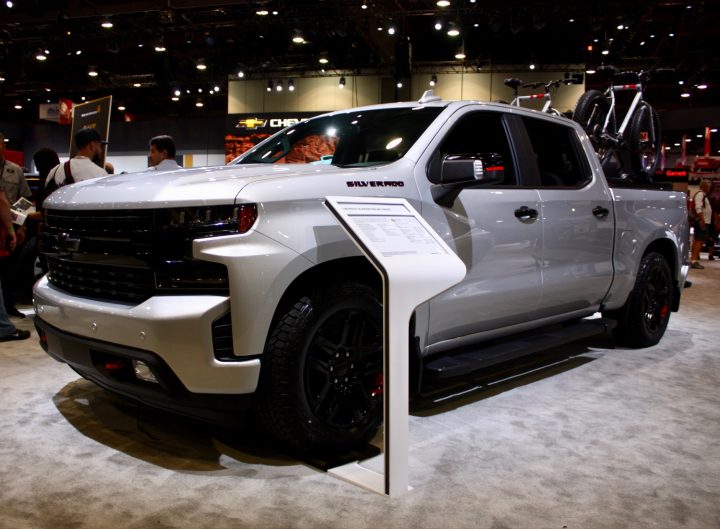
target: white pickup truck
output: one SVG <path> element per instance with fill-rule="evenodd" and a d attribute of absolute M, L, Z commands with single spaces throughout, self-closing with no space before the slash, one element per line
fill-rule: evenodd
<path fill-rule="evenodd" d="M 413 388 L 429 377 L 458 377 L 488 365 L 605 330 L 598 322 L 616 321 L 616 339 L 629 346 L 651 346 L 662 338 L 687 276 L 688 227 L 684 194 L 658 188 L 608 184 L 585 132 L 571 120 L 503 104 L 468 101 L 447 102 L 428 95 L 418 102 L 381 105 L 330 113 L 289 127 L 254 147 L 229 166 L 110 176 L 61 188 L 46 200 L 45 251 L 50 272 L 34 286 L 35 319 L 43 347 L 50 355 L 106 389 L 159 408 L 210 421 L 241 419 L 251 410 L 272 435 L 303 451 L 344 448 L 368 440 L 381 424 L 383 399 L 381 282 L 378 275 L 323 205 L 326 195 L 405 197 L 467 265 L 465 280 L 417 308 L 409 325 Z M 604 318 L 583 319 L 600 311 Z"/>

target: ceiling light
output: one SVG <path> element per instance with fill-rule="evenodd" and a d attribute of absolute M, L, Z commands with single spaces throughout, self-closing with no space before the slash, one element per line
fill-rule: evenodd
<path fill-rule="evenodd" d="M 625 27 L 623 24 L 619 24 L 617 27 L 618 30 L 622 30 L 626 28 Z"/>
<path fill-rule="evenodd" d="M 591 75 L 596 73 L 596 70 L 594 69 L 588 69 L 584 72 L 587 74 Z"/>
<path fill-rule="evenodd" d="M 705 83 L 701 83 L 696 86 L 697 89 L 704 90 L 708 88 L 708 85 Z"/>
<path fill-rule="evenodd" d="M 322 64 L 326 64 L 330 61 L 325 56 L 321 56 L 319 59 L 319 63 Z"/>
<path fill-rule="evenodd" d="M 14 4 L 11 0 L 7 0 L 6 2 L 6 6 L 9 8 L 11 8 L 15 5 Z"/>
<path fill-rule="evenodd" d="M 461 48 L 461 49 L 457 51 L 454 57 L 459 60 L 462 60 L 466 58 L 466 53 L 465 55 L 464 49 Z"/>
<path fill-rule="evenodd" d="M 266 87 L 266 91 L 271 93 L 273 86 L 272 80 L 268 80 L 267 86 Z"/>
<path fill-rule="evenodd" d="M 609 54 L 609 50 L 606 49 L 601 52 L 603 56 L 604 55 L 608 55 Z"/>
<path fill-rule="evenodd" d="M 439 31 L 443 29 L 442 28 L 443 26 L 441 21 L 437 21 L 434 26 L 435 30 Z"/>
<path fill-rule="evenodd" d="M 711 130 L 712 133 L 717 133 L 718 131 L 718 129 L 716 128 L 714 128 L 712 129 Z"/>
<path fill-rule="evenodd" d="M 575 19 L 573 18 L 571 18 L 567 21 L 570 23 L 574 23 L 575 21 Z"/>
<path fill-rule="evenodd" d="M 155 48 L 154 48 L 156 52 L 165 52 L 166 50 L 166 49 L 163 44 L 160 44 L 156 45 Z"/>
<path fill-rule="evenodd" d="M 434 87 L 437 83 L 437 77 L 436 75 L 432 75 L 429 84 L 429 86 Z"/>
<path fill-rule="evenodd" d="M 181 99 L 177 96 L 174 96 L 170 99 L 173 101 L 178 101 Z"/>
<path fill-rule="evenodd" d="M 346 80 L 344 76 L 340 78 L 338 85 L 339 88 L 341 89 L 345 88 L 346 82 Z"/>
<path fill-rule="evenodd" d="M 451 22 L 448 28 L 447 35 L 452 37 L 456 37 L 460 35 L 460 32 L 458 28 L 455 23 Z"/>
<path fill-rule="evenodd" d="M 645 46 L 646 42 L 645 41 L 641 41 L 639 45 L 641 46 Z"/>
<path fill-rule="evenodd" d="M 41 61 L 41 62 L 47 60 L 47 56 L 43 50 L 38 50 L 35 56 L 36 60 Z"/>
<path fill-rule="evenodd" d="M 439 7 L 447 7 L 450 5 L 450 1 L 448 0 L 438 0 L 435 4 Z"/>
<path fill-rule="evenodd" d="M 529 65 L 529 69 L 531 70 L 535 70 L 536 66 L 534 63 L 532 63 Z"/>
<path fill-rule="evenodd" d="M 137 88 L 141 87 L 141 83 L 135 82 L 137 83 L 133 83 L 133 87 Z"/>
<path fill-rule="evenodd" d="M 181 95 L 181 91 L 178 89 L 177 88 L 174 92 L 175 97 L 176 96 L 180 96 Z"/>
<path fill-rule="evenodd" d="M 243 70 L 239 70 L 237 76 L 239 78 L 244 78 L 245 76 L 245 74 Z"/>
<path fill-rule="evenodd" d="M 398 88 L 402 88 L 403 86 L 403 85 L 402 81 L 397 81 L 396 86 Z"/>
<path fill-rule="evenodd" d="M 687 98 L 691 97 L 691 95 L 688 91 L 681 93 L 681 97 L 683 98 Z"/>
<path fill-rule="evenodd" d="M 269 13 L 269 11 L 265 9 L 261 9 L 256 11 L 256 14 L 260 16 L 267 16 Z"/>
<path fill-rule="evenodd" d="M 86 96 L 82 96 L 81 99 L 82 101 L 86 101 Z"/>
<path fill-rule="evenodd" d="M 75 54 L 78 56 L 82 54 L 82 50 L 76 50 Z"/>
<path fill-rule="evenodd" d="M 216 85 L 214 87 L 214 91 L 217 93 L 221 92 L 220 91 L 220 87 Z"/>
<path fill-rule="evenodd" d="M 205 105 L 204 104 L 202 101 L 198 100 L 195 104 L 196 107 L 201 108 Z"/>
<path fill-rule="evenodd" d="M 19 104 L 15 104 L 14 107 L 17 110 L 21 110 L 23 108 L 21 104 L 17 103 Z"/>
<path fill-rule="evenodd" d="M 196 68 L 201 71 L 203 71 L 207 69 L 207 65 L 202 61 L 201 61 L 196 64 Z"/>
<path fill-rule="evenodd" d="M 282 81 L 278 80 L 276 86 L 276 91 L 278 92 L 282 92 L 283 90 L 283 86 Z"/>
<path fill-rule="evenodd" d="M 106 29 L 110 29 L 114 26 L 113 25 L 112 21 L 106 18 L 102 20 L 100 26 Z"/>
<path fill-rule="evenodd" d="M 297 44 L 301 44 L 305 43 L 305 40 L 299 30 L 295 30 L 294 34 L 292 38 L 292 41 Z"/>
<path fill-rule="evenodd" d="M 119 105 L 118 108 L 119 111 L 125 111 L 126 109 L 127 108 L 123 105 Z"/>
<path fill-rule="evenodd" d="M 393 35 L 395 34 L 396 30 L 394 26 L 390 26 L 388 29 L 388 34 Z"/>
<path fill-rule="evenodd" d="M 383 29 L 383 24 L 382 19 L 378 18 L 376 25 L 377 31 L 382 31 Z"/>
<path fill-rule="evenodd" d="M 676 35 L 672 32 L 668 34 L 669 37 L 673 37 Z"/>
<path fill-rule="evenodd" d="M 684 85 L 684 80 L 681 80 L 679 81 L 678 82 L 679 85 Z"/>
<path fill-rule="evenodd" d="M 91 67 L 89 71 L 88 70 L 88 75 L 91 77 L 96 77 L 98 76 L 98 72 L 96 71 L 94 67 Z"/>
<path fill-rule="evenodd" d="M 361 4 L 361 9 L 366 10 L 368 7 L 366 1 L 363 1 L 362 6 Z"/>
<path fill-rule="evenodd" d="M 288 90 L 292 92 L 293 90 L 294 92 L 295 88 L 294 82 L 291 78 L 291 80 L 288 80 Z"/>

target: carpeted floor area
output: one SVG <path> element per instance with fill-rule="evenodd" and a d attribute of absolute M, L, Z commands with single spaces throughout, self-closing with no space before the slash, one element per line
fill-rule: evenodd
<path fill-rule="evenodd" d="M 454 387 L 440 387 L 414 404 L 411 416 L 410 481 L 415 490 L 392 500 L 335 479 L 323 471 L 326 462 L 298 460 L 251 431 L 224 432 L 131 405 L 101 390 L 45 355 L 35 341 L 0 344 L 0 529 L 339 528 L 645 529 L 720 528 L 720 350 L 718 346 L 717 301 L 720 296 L 720 261 L 691 272 L 692 288 L 684 290 L 681 312 L 672 314 L 670 328 L 659 346 L 642 350 L 619 349 L 607 338 L 585 341 L 533 359 L 529 363 L 492 370 Z M 31 329 L 29 318 L 15 321 L 22 328 Z"/>

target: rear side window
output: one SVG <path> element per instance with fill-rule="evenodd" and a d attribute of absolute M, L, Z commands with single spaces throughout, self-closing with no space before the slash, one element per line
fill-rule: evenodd
<path fill-rule="evenodd" d="M 534 153 L 541 180 L 541 187 L 579 187 L 590 181 L 591 177 L 590 169 L 580 154 L 580 146 L 573 128 L 562 124 L 544 120 L 525 117 L 523 119 Z"/>

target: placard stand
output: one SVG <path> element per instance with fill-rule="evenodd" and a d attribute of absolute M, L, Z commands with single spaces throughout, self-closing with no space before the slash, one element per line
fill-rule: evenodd
<path fill-rule="evenodd" d="M 384 328 L 384 453 L 363 463 L 377 466 L 382 460 L 383 474 L 355 462 L 328 470 L 331 475 L 370 490 L 393 497 L 405 493 L 409 488 L 408 476 L 409 398 L 409 374 L 408 325 L 414 309 L 420 304 L 462 280 L 466 272 L 465 265 L 405 199 L 369 197 L 328 197 L 324 203 L 346 232 L 381 275 L 383 284 Z"/>

